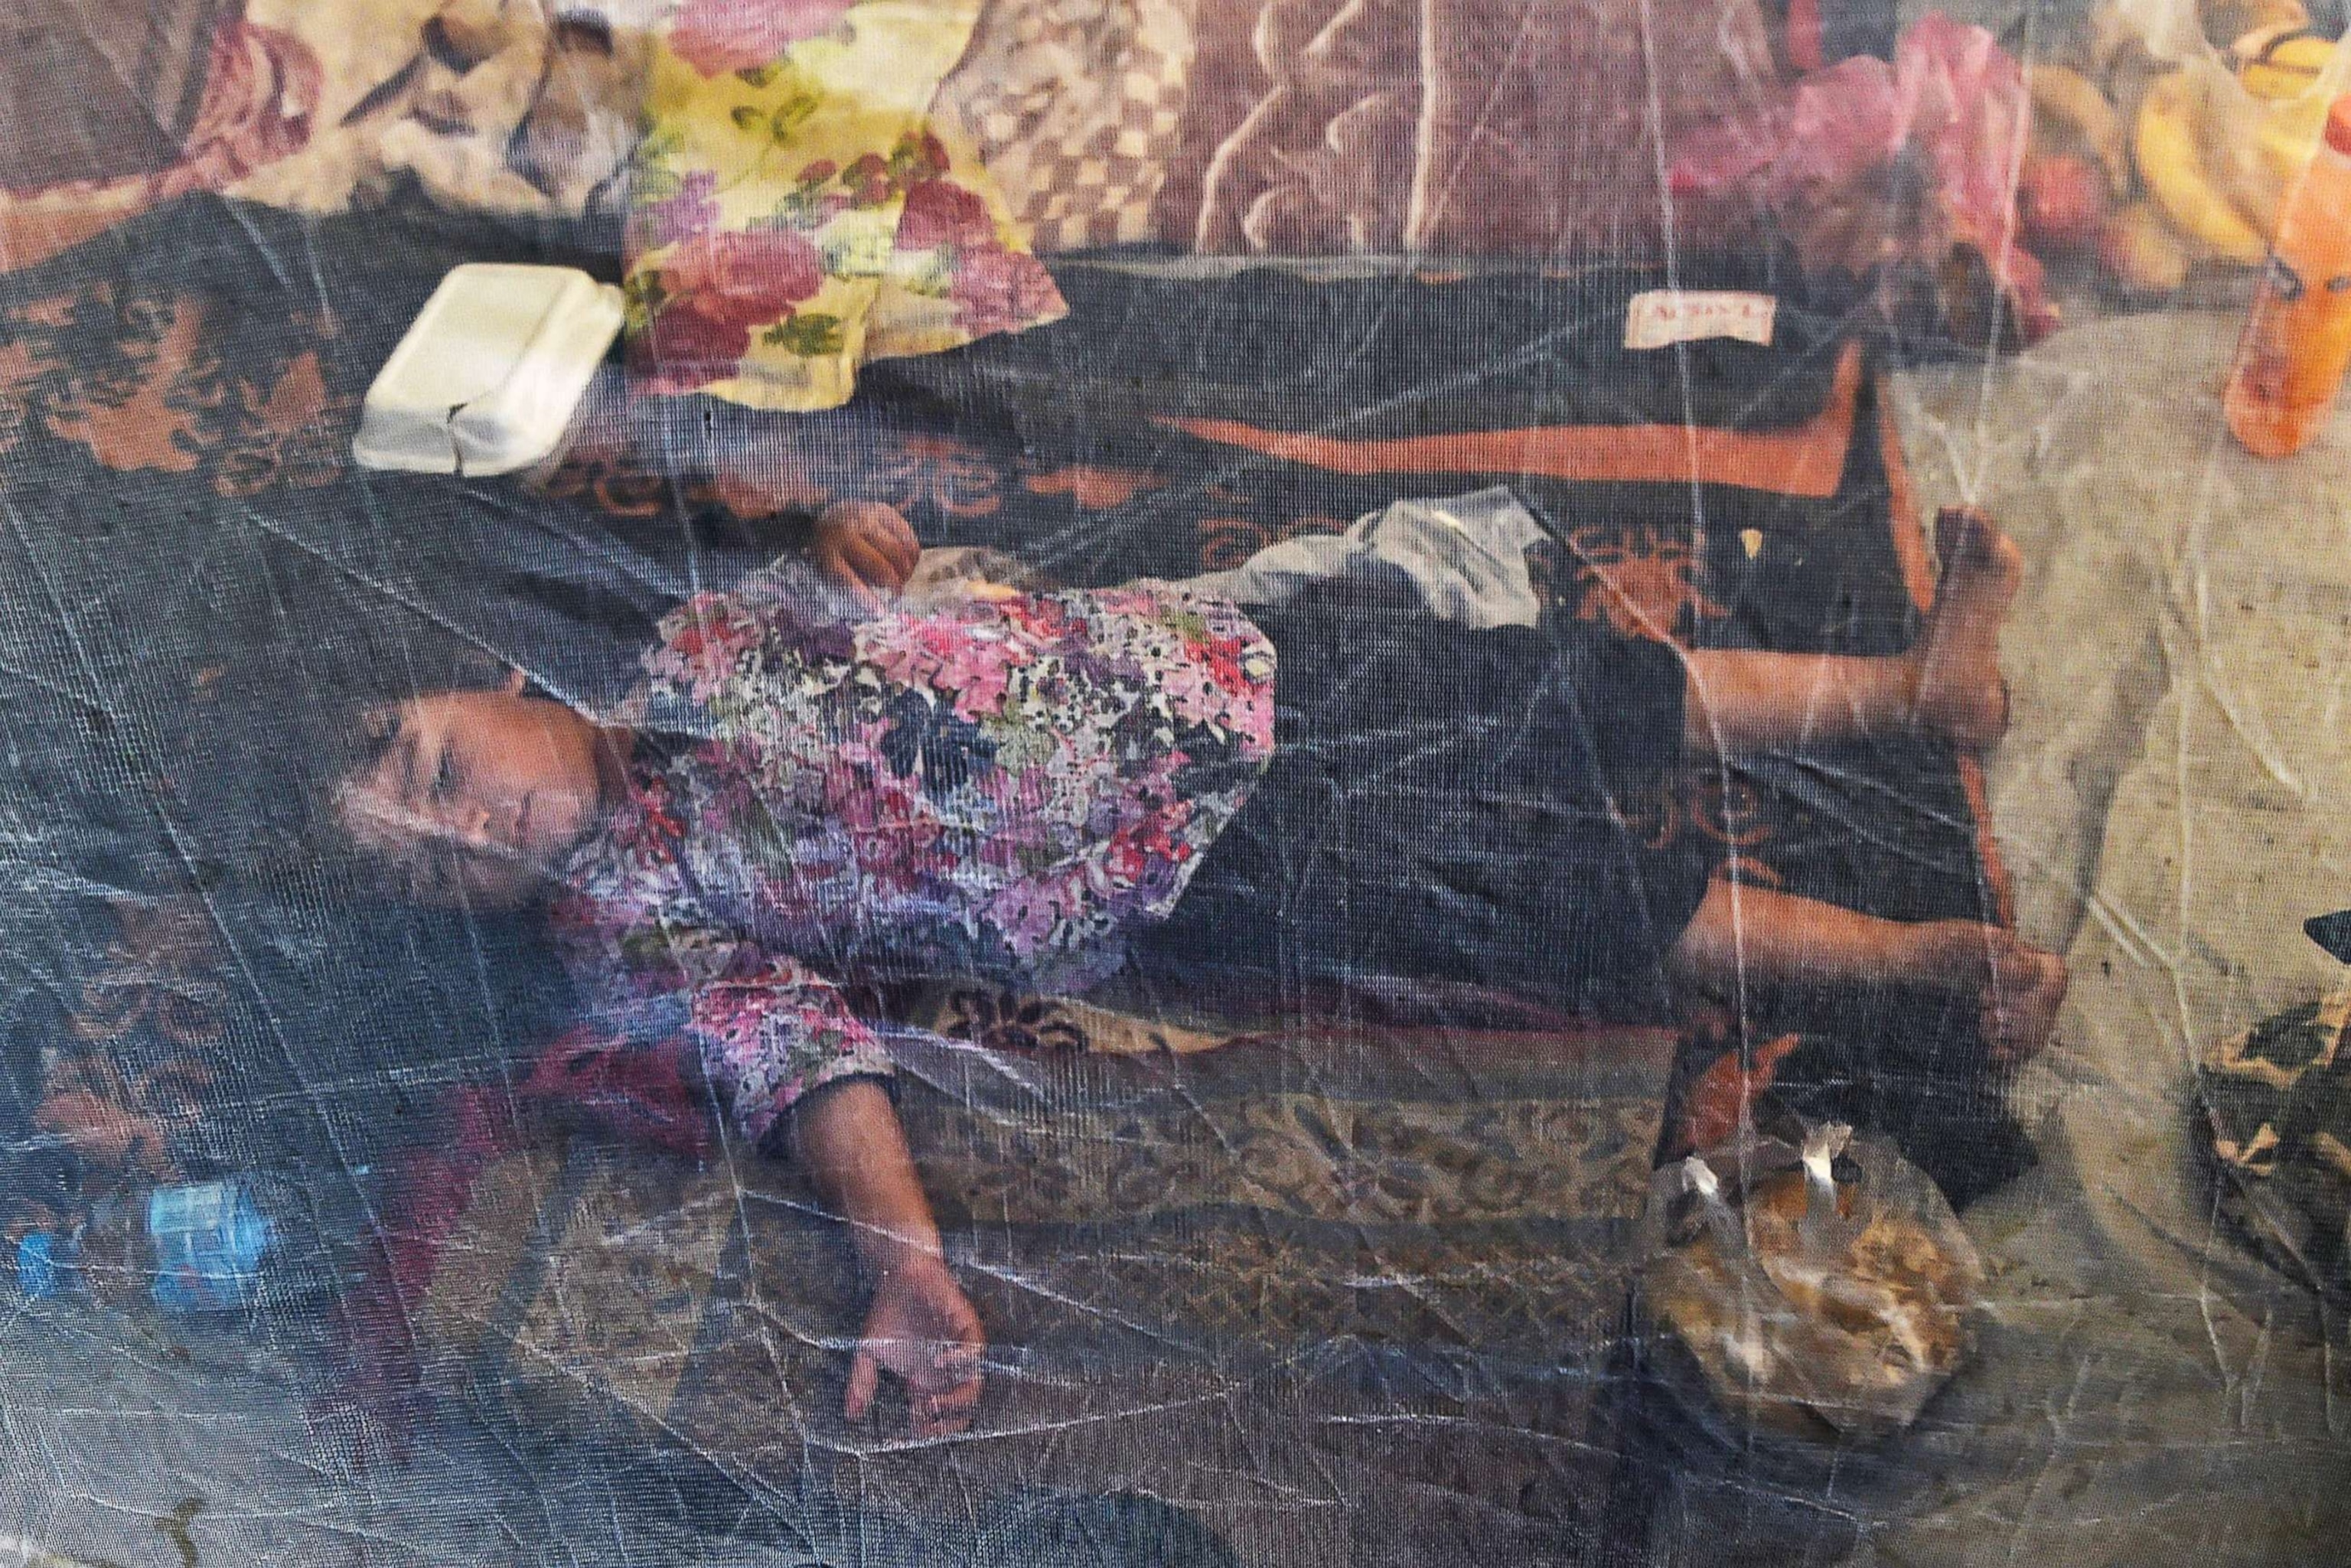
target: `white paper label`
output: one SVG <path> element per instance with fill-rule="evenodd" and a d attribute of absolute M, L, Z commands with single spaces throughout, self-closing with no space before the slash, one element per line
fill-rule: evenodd
<path fill-rule="evenodd" d="M 1777 300 L 1771 296 L 1741 291 L 1698 291 L 1652 290 L 1633 297 L 1627 315 L 1625 347 L 1629 350 L 1654 350 L 1677 343 L 1719 338 L 1731 338 L 1768 347 L 1773 335 Z"/>

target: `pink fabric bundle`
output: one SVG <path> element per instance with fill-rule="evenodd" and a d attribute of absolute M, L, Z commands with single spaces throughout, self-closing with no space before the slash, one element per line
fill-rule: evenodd
<path fill-rule="evenodd" d="M 2018 326 L 2028 341 L 2056 326 L 2039 261 L 2022 247 L 2013 193 L 2030 123 L 2030 102 L 2022 68 L 1987 32 L 1935 12 L 1907 30 L 1893 62 L 1860 56 L 1805 77 L 1760 115 L 1730 118 L 1687 141 L 1672 168 L 1670 190 L 1699 214 L 1761 209 L 1793 235 L 1808 268 L 1843 266 L 1858 274 L 1879 263 L 1905 258 L 1938 263 L 1954 246 L 1972 246 L 2008 294 Z M 1920 177 L 1926 190 L 1907 194 L 1897 175 L 1906 164 Z"/>

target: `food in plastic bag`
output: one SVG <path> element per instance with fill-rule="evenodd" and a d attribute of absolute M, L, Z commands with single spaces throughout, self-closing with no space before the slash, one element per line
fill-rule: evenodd
<path fill-rule="evenodd" d="M 1983 1280 L 1980 1262 L 1946 1201 L 1925 1175 L 1885 1147 L 1854 1141 L 1850 1127 L 1834 1124 L 1809 1130 L 1801 1146 L 1761 1137 L 1660 1170 L 1651 1193 L 1656 1247 L 1642 1282 L 1646 1310 L 1661 1338 L 1660 1357 L 1719 1429 L 1724 1416 L 1797 1438 L 1884 1437 L 1908 1426 L 1970 1352 L 1970 1316 Z"/>

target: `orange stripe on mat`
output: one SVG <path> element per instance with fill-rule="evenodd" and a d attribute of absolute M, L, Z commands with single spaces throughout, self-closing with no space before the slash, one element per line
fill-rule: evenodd
<path fill-rule="evenodd" d="M 1828 402 L 1812 420 L 1779 432 L 1750 433 L 1672 424 L 1537 427 L 1380 440 L 1360 440 L 1269 430 L 1236 421 L 1155 416 L 1153 422 L 1206 441 L 1349 476 L 1399 473 L 1483 473 L 1595 482 L 1698 482 L 1728 485 L 1813 499 L 1834 496 L 1845 467 L 1862 379 L 1859 346 L 1848 342 L 1840 356 Z"/>

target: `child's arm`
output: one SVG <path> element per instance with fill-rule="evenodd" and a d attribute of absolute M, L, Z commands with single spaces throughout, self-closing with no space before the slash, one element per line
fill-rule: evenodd
<path fill-rule="evenodd" d="M 790 1126 L 794 1147 L 829 1206 L 847 1220 L 858 1255 L 875 1282 L 873 1295 L 850 1377 L 843 1414 L 852 1421 L 864 1417 L 884 1369 L 906 1383 L 912 1427 L 917 1437 L 949 1436 L 968 1427 L 980 1393 L 984 1333 L 979 1320 L 944 1263 L 938 1232 L 890 1098 L 878 1081 L 853 1077 L 816 1092 L 793 1109 Z"/>
<path fill-rule="evenodd" d="M 846 1412 L 852 1420 L 864 1415 L 884 1370 L 905 1382 L 916 1436 L 946 1436 L 967 1427 L 977 1402 L 984 1337 L 979 1321 L 942 1260 L 939 1237 L 889 1095 L 880 1082 L 894 1071 L 887 1050 L 831 980 L 792 956 L 680 921 L 661 925 L 661 972 L 635 977 L 653 995 L 697 972 L 722 976 L 673 993 L 684 1003 L 684 1037 L 696 1051 L 712 1091 L 751 1145 L 768 1148 L 786 1136 L 831 1209 L 843 1218 L 874 1288 L 849 1384 Z M 623 925 L 606 933 L 623 977 L 632 957 Z"/>
<path fill-rule="evenodd" d="M 577 475 L 601 469 L 635 477 L 627 492 L 639 502 L 674 486 L 684 492 L 689 504 L 722 513 L 747 541 L 773 549 L 803 550 L 815 570 L 872 608 L 899 592 L 914 570 L 924 548 L 902 513 L 885 503 L 859 500 L 833 501 L 807 476 L 807 455 L 795 445 L 795 425 L 745 409 L 713 411 L 705 400 L 640 392 L 617 371 L 600 371 L 575 412 L 560 452 L 531 477 L 538 487 L 565 496 Z"/>

